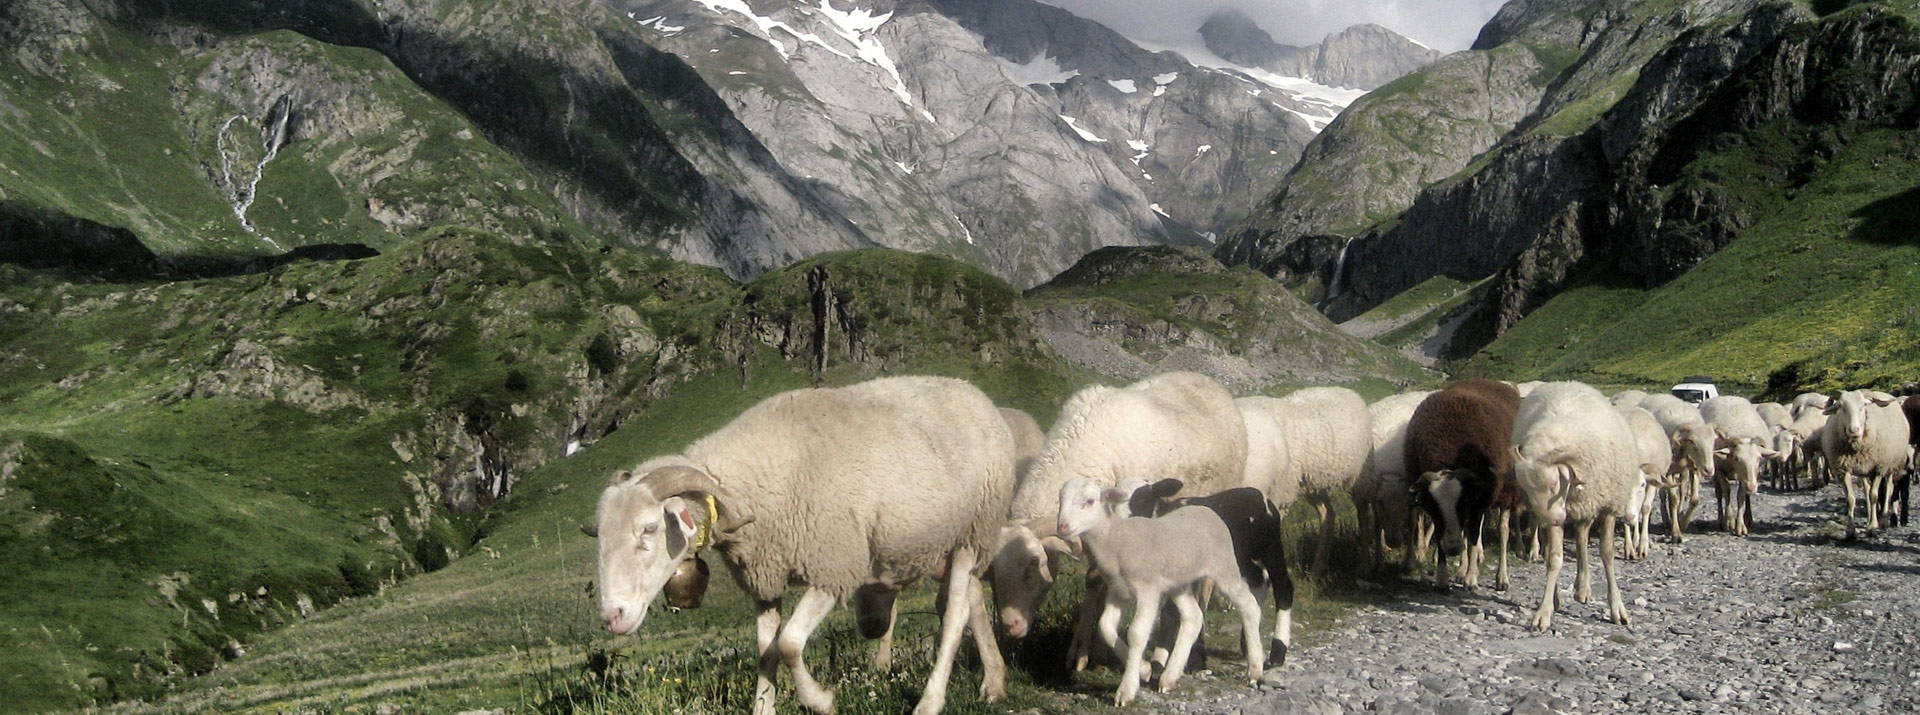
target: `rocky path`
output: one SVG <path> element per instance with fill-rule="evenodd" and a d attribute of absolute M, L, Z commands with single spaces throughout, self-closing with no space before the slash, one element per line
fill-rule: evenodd
<path fill-rule="evenodd" d="M 1449 593 L 1412 585 L 1397 586 L 1384 604 L 1360 608 L 1328 632 L 1315 634 L 1257 689 L 1240 686 L 1231 676 L 1237 662 L 1226 658 L 1170 694 L 1144 693 L 1138 705 L 1145 711 L 1192 713 L 1456 713 L 1460 714 L 1638 712 L 1875 713 L 1920 711 L 1920 623 L 1920 527 L 1903 528 L 1855 543 L 1839 542 L 1839 486 L 1815 492 L 1763 494 L 1756 500 L 1756 533 L 1745 539 L 1709 532 L 1715 515 L 1711 504 L 1703 505 L 1704 520 L 1682 545 L 1656 542 L 1650 559 L 1619 564 L 1633 623 L 1623 627 L 1606 621 L 1604 580 L 1595 561 L 1593 603 L 1571 603 L 1574 561 L 1569 555 L 1560 584 L 1566 598 L 1548 633 L 1531 632 L 1531 613 L 1540 596 L 1545 566 L 1520 560 L 1508 593 L 1454 587 Z"/>

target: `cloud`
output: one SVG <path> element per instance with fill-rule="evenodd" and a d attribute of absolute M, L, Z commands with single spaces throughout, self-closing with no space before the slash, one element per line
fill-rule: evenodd
<path fill-rule="evenodd" d="M 1293 45 L 1309 45 L 1355 24 L 1376 23 L 1436 49 L 1448 52 L 1467 48 L 1504 0 L 1041 0 L 1103 24 L 1131 38 L 1173 45 L 1186 45 L 1196 41 L 1195 31 L 1208 16 L 1222 9 L 1233 8 L 1252 18 L 1278 42 Z"/>

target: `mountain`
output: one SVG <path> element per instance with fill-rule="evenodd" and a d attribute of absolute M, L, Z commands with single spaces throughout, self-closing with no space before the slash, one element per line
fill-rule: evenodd
<path fill-rule="evenodd" d="M 1315 129 L 1301 115 L 1331 117 L 1331 112 L 1246 77 L 1195 67 L 1177 56 L 1144 50 L 1109 29 L 1031 0 L 940 0 L 855 7 L 775 2 L 619 1 L 653 45 L 675 53 L 702 75 L 784 166 L 807 178 L 872 239 L 886 246 L 960 256 L 1025 286 L 1047 279 L 1088 251 L 1106 245 L 1197 241 L 1195 234 L 1216 234 L 1243 216 L 1244 208 L 1290 166 Z"/>
<path fill-rule="evenodd" d="M 173 270 L 274 254 L 312 243 L 360 243 L 385 251 L 426 226 L 447 221 L 485 227 L 526 242 L 644 247 L 745 275 L 818 251 L 873 244 L 805 180 L 784 170 L 682 63 L 643 44 L 620 16 L 596 4 L 517 2 L 481 14 L 461 4 L 440 8 L 400 2 L 376 6 L 324 1 L 278 3 L 124 1 L 11 3 L 4 6 L 7 111 L 0 113 L 1 202 L 14 214 L 66 217 L 128 231 Z"/>
<path fill-rule="evenodd" d="M 1205 47 L 1214 54 L 1236 64 L 1264 69 L 1283 76 L 1306 78 L 1327 86 L 1374 89 L 1442 58 L 1443 54 L 1378 25 L 1360 24 L 1329 36 L 1320 43 L 1305 47 L 1279 44 L 1252 19 L 1236 10 L 1228 9 L 1213 14 L 1198 28 Z"/>
<path fill-rule="evenodd" d="M 1768 242 L 1786 253 L 1832 256 L 1838 265 L 1895 259 L 1901 240 L 1883 232 L 1912 185 L 1876 165 L 1910 150 L 1901 136 L 1915 127 L 1913 67 L 1920 59 L 1913 8 L 1896 3 L 1819 4 L 1704 2 L 1669 4 L 1511 3 L 1484 31 L 1474 55 L 1496 66 L 1501 52 L 1558 60 L 1523 85 L 1538 88 L 1537 99 L 1494 141 L 1470 155 L 1465 141 L 1449 154 L 1463 165 L 1446 177 L 1396 178 L 1397 197 L 1361 214 L 1348 202 L 1317 202 L 1324 181 L 1335 175 L 1381 176 L 1404 148 L 1367 141 L 1399 104 L 1456 102 L 1462 114 L 1484 104 L 1482 93 L 1437 89 L 1432 81 L 1453 57 L 1364 97 L 1322 135 L 1269 203 L 1222 244 L 1221 254 L 1318 289 L 1322 308 L 1336 321 L 1359 317 L 1366 333 L 1395 326 L 1372 308 L 1419 286 L 1445 280 L 1419 301 L 1447 312 L 1426 324 L 1429 354 L 1470 361 L 1483 374 L 1552 365 L 1557 374 L 1657 381 L 1689 372 L 1674 355 L 1720 364 L 1674 343 L 1674 335 L 1725 345 L 1717 331 L 1745 325 L 1768 336 L 1724 354 L 1742 356 L 1725 373 L 1773 390 L 1900 382 L 1887 365 L 1857 364 L 1840 357 L 1881 341 L 1844 321 L 1814 320 L 1818 329 L 1791 327 L 1839 298 L 1806 282 L 1833 272 L 1802 262 L 1783 264 L 1743 248 L 1698 278 L 1693 273 L 1741 241 Z M 1558 351 L 1582 344 L 1577 357 L 1536 362 L 1547 335 L 1559 336 Z M 1745 270 L 1758 271 L 1753 290 L 1724 283 Z M 1796 330 L 1826 335 L 1826 349 L 1786 335 Z M 1529 314 L 1555 304 L 1543 327 L 1526 328 Z M 1757 290 L 1769 280 L 1804 286 L 1798 290 Z M 1602 346 L 1582 340 L 1603 333 L 1624 336 Z M 1864 284 L 1879 284 L 1883 274 L 1870 271 Z M 1478 355 L 1490 342 L 1501 357 Z M 1777 341 L 1800 348 L 1761 350 Z M 1840 246 L 1885 246 L 1861 252 Z M 1529 337 L 1503 341 L 1511 330 Z M 1799 241 L 1780 237 L 1791 226 Z M 1649 336 L 1642 325 L 1665 326 Z"/>

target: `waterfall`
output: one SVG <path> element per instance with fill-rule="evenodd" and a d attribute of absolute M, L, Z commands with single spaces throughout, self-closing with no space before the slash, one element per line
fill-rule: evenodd
<path fill-rule="evenodd" d="M 276 250 L 284 252 L 284 248 L 270 237 L 259 234 L 246 215 L 257 195 L 257 190 L 267 164 L 275 158 L 279 149 L 288 142 L 287 127 L 291 117 L 292 97 L 284 94 L 272 107 L 262 141 L 263 155 L 253 170 L 253 176 L 243 189 L 234 182 L 232 168 L 233 155 L 227 149 L 232 140 L 231 127 L 235 122 L 245 118 L 246 114 L 236 114 L 223 123 L 217 138 L 217 148 L 221 157 L 223 183 L 228 187 L 233 210 L 243 229 L 256 235 Z"/>
<path fill-rule="evenodd" d="M 1344 285 L 1344 268 L 1348 254 L 1348 250 L 1354 238 L 1349 237 L 1344 241 L 1336 259 L 1332 275 L 1329 280 L 1327 292 L 1321 303 L 1323 308 L 1339 295 Z"/>

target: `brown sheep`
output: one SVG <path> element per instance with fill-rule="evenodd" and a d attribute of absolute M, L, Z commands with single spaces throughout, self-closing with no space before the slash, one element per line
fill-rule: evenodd
<path fill-rule="evenodd" d="M 1521 397 L 1512 385 L 1492 380 L 1461 380 L 1428 397 L 1415 411 L 1408 425 L 1406 466 L 1418 503 L 1444 531 L 1436 564 L 1436 579 L 1444 585 L 1446 557 L 1463 553 L 1464 580 L 1468 586 L 1477 586 L 1483 551 L 1481 547 L 1481 532 L 1486 512 L 1493 507 L 1502 482 L 1511 479 L 1511 432 Z M 1517 504 L 1516 494 L 1509 494 L 1509 503 Z"/>

